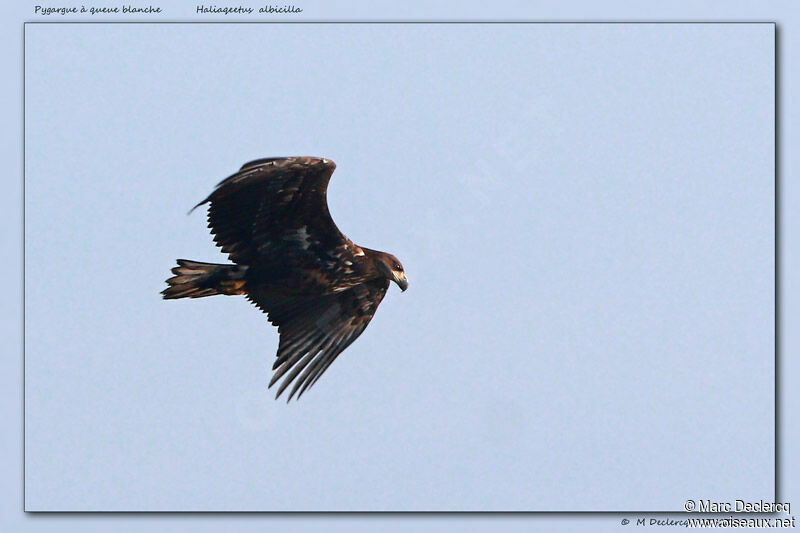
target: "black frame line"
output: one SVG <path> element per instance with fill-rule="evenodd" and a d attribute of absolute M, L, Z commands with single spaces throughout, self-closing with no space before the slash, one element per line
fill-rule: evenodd
<path fill-rule="evenodd" d="M 781 340 L 782 324 L 782 300 L 781 295 L 782 275 L 781 260 L 783 256 L 780 244 L 782 207 L 780 191 L 783 168 L 780 147 L 781 128 L 780 113 L 780 27 L 775 20 L 734 21 L 674 20 L 663 21 L 611 20 L 578 21 L 502 20 L 410 20 L 295 20 L 291 21 L 257 20 L 196 20 L 147 20 L 125 21 L 116 20 L 34 21 L 23 21 L 22 102 L 22 226 L 23 230 L 22 269 L 22 364 L 22 426 L 22 494 L 23 512 L 27 515 L 41 517 L 78 516 L 92 514 L 129 516 L 186 514 L 193 515 L 282 515 L 286 516 L 387 515 L 454 515 L 458 516 L 481 515 L 497 516 L 502 515 L 569 515 L 582 517 L 633 516 L 658 516 L 677 515 L 681 517 L 704 516 L 726 517 L 731 513 L 690 513 L 682 510 L 670 511 L 501 511 L 458 511 L 436 510 L 388 511 L 332 511 L 328 510 L 286 511 L 217 510 L 127 511 L 68 511 L 27 511 L 26 506 L 25 477 L 25 373 L 26 345 L 25 312 L 25 257 L 26 243 L 25 238 L 26 128 L 26 77 L 26 29 L 29 24 L 45 25 L 90 24 L 134 24 L 141 25 L 164 24 L 178 25 L 189 24 L 360 24 L 383 25 L 416 24 L 439 25 L 461 24 L 468 25 L 486 24 L 553 25 L 620 25 L 624 24 L 643 25 L 735 25 L 772 24 L 774 32 L 773 74 L 774 92 L 773 112 L 774 126 L 774 266 L 774 407 L 774 501 L 779 503 L 785 486 L 780 466 L 783 456 L 781 420 L 783 411 L 780 399 L 783 344 Z M 775 516 L 779 513 L 764 513 L 768 516 Z"/>

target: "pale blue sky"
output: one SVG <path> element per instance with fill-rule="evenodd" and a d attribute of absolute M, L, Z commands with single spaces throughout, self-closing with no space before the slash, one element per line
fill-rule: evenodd
<path fill-rule="evenodd" d="M 771 499 L 773 495 L 773 40 L 773 25 L 757 25 L 28 25 L 26 32 L 26 491 L 28 509 L 121 510 L 679 510 L 687 497 Z M 339 227 L 357 243 L 394 253 L 403 261 L 412 285 L 407 293 L 391 290 L 371 326 L 299 403 L 275 402 L 266 387 L 278 338 L 263 316 L 239 297 L 164 303 L 158 295 L 176 257 L 221 261 L 200 213 L 184 216 L 215 184 L 250 158 L 299 154 L 326 156 L 339 164 L 330 186 L 330 209 Z"/>

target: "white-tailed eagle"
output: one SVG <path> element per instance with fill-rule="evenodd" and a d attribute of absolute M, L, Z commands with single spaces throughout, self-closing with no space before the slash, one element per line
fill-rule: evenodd
<path fill-rule="evenodd" d="M 403 266 L 393 255 L 355 245 L 338 230 L 329 213 L 326 197 L 327 186 L 336 165 L 330 160 L 312 157 L 263 158 L 247 163 L 236 173 L 221 182 L 209 196 L 195 207 L 208 203 L 208 223 L 216 243 L 234 264 L 213 264 L 179 259 L 163 295 L 164 299 L 195 298 L 219 294 L 244 295 L 268 316 L 269 321 L 278 328 L 280 339 L 270 387 L 283 377 L 275 398 L 294 382 L 288 400 L 296 394 L 298 398 L 317 381 L 338 355 L 365 330 L 393 280 L 404 292 L 408 285 Z"/>

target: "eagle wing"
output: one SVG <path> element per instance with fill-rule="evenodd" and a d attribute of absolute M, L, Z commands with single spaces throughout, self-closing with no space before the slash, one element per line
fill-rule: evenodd
<path fill-rule="evenodd" d="M 270 322 L 278 327 L 280 339 L 277 355 L 273 368 L 276 372 L 270 382 L 270 387 L 285 376 L 277 391 L 276 398 L 294 381 L 288 400 L 298 393 L 298 398 L 317 381 L 339 354 L 351 344 L 366 328 L 387 291 L 389 280 L 383 279 L 364 282 L 342 291 L 318 296 L 291 296 L 279 295 L 266 291 L 254 291 L 248 294 L 249 299 L 268 314 Z"/>
<path fill-rule="evenodd" d="M 341 269 L 343 254 L 354 253 L 353 244 L 338 230 L 329 213 L 326 196 L 327 186 L 336 165 L 330 160 L 311 157 L 287 157 L 256 160 L 246 164 L 236 173 L 219 183 L 213 192 L 197 206 L 209 203 L 208 222 L 216 244 L 237 264 L 259 268 L 269 273 L 271 279 L 307 277 L 312 271 L 320 284 L 329 283 L 337 277 L 336 269 Z"/>

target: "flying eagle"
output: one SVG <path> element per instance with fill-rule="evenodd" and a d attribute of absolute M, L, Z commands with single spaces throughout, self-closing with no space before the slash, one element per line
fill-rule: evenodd
<path fill-rule="evenodd" d="M 195 207 L 208 203 L 208 224 L 216 243 L 234 264 L 215 264 L 179 259 L 163 295 L 164 299 L 195 298 L 219 294 L 244 296 L 269 316 L 268 320 L 279 329 L 280 339 L 270 387 L 283 377 L 276 398 L 294 381 L 287 402 L 297 393 L 298 398 L 317 381 L 338 355 L 365 330 L 393 280 L 403 292 L 409 287 L 403 267 L 394 255 L 357 246 L 339 231 L 327 209 L 326 190 L 336 164 L 329 159 L 310 157 L 262 158 L 248 163 L 236 173 L 219 183 L 213 192 Z"/>

